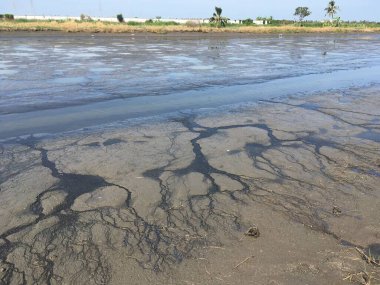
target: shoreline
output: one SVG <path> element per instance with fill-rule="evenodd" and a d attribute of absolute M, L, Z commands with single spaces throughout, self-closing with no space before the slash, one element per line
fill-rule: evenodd
<path fill-rule="evenodd" d="M 137 39 L 142 38 L 155 38 L 159 39 L 163 38 L 174 39 L 180 38 L 181 39 L 206 39 L 211 38 L 229 39 L 236 38 L 249 38 L 254 36 L 261 37 L 272 37 L 277 34 L 273 32 L 269 33 L 263 33 L 231 32 L 185 32 L 181 31 L 160 33 L 143 31 L 139 32 L 121 32 L 123 33 L 81 31 L 76 32 L 54 31 L 0 31 L 0 35 L 2 39 L 13 37 L 32 37 L 36 36 L 41 37 L 71 37 L 92 36 L 96 36 L 122 38 L 127 36 L 132 37 Z M 305 37 L 322 36 L 328 37 L 329 36 L 362 35 L 380 35 L 380 30 L 375 32 L 359 32 L 355 31 L 349 32 L 326 32 L 322 33 L 318 32 L 296 33 L 284 33 L 283 36 Z"/>
<path fill-rule="evenodd" d="M 188 90 L 161 95 L 153 95 L 137 96 L 126 98 L 116 98 L 70 105 L 28 110 L 6 114 L 0 114 L 1 125 L 0 130 L 0 142 L 15 137 L 27 135 L 31 133 L 56 134 L 63 132 L 70 132 L 112 124 L 122 124 L 126 121 L 141 120 L 153 117 L 172 117 L 182 112 L 197 114 L 209 109 L 215 111 L 223 109 L 227 110 L 239 106 L 255 104 L 263 100 L 284 99 L 296 95 L 308 97 L 312 94 L 323 94 L 329 90 L 342 91 L 351 89 L 354 83 L 359 84 L 358 88 L 368 88 L 368 86 L 376 86 L 380 88 L 380 82 L 375 78 L 379 67 L 369 67 L 355 70 L 345 70 L 322 74 L 310 74 L 296 77 L 280 78 L 259 83 L 246 84 L 234 86 L 216 86 L 194 91 Z M 281 95 L 278 94 L 279 89 L 272 86 L 280 86 Z M 300 79 L 306 84 L 297 84 Z M 227 96 L 235 93 L 234 97 Z M 314 85 L 308 82 L 316 82 Z"/>
<path fill-rule="evenodd" d="M 107 34 L 142 33 L 165 34 L 180 33 L 220 34 L 276 34 L 280 33 L 285 34 L 320 34 L 333 33 L 337 34 L 358 33 L 380 33 L 380 27 L 313 27 L 285 26 L 241 26 L 220 28 L 207 26 L 168 25 L 161 26 L 147 25 L 136 26 L 125 24 L 102 22 L 81 22 L 67 21 L 63 22 L 51 21 L 15 22 L 8 22 L 2 21 L 0 24 L 0 33 L 13 32 L 37 32 L 74 33 L 103 33 Z"/>

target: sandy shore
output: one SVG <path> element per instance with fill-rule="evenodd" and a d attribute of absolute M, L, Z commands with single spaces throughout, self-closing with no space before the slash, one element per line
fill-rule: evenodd
<path fill-rule="evenodd" d="M 5 284 L 126 284 L 171 284 L 366 284 L 370 279 L 375 285 L 380 276 L 380 269 L 377 263 L 380 252 L 380 222 L 378 212 L 380 208 L 380 88 L 375 86 L 307 97 L 293 97 L 280 101 L 260 101 L 256 106 L 241 107 L 222 114 L 184 116 L 170 121 L 74 135 L 63 135 L 53 139 L 24 138 L 1 146 L 0 174 L 0 279 Z M 260 234 L 254 237 L 244 234 L 252 227 L 258 227 Z M 360 251 L 373 258 L 372 263 L 363 259 Z"/>

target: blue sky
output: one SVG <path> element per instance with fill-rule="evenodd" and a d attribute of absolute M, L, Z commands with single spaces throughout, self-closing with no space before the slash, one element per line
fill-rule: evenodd
<path fill-rule="evenodd" d="M 47 15 L 78 16 L 82 13 L 94 16 L 114 16 L 120 12 L 126 17 L 133 17 L 152 18 L 159 16 L 166 18 L 170 17 L 185 18 L 208 18 L 212 13 L 214 6 L 222 6 L 225 16 L 236 19 L 255 18 L 258 16 L 272 16 L 277 19 L 293 19 L 294 9 L 298 6 L 308 6 L 312 12 L 310 19 L 322 19 L 326 17 L 323 9 L 327 6 L 328 0 L 212 0 L 101 0 L 0 0 L 0 13 L 12 13 L 18 15 Z M 367 20 L 380 21 L 380 0 L 337 0 L 337 3 L 340 8 L 339 15 L 345 20 Z"/>

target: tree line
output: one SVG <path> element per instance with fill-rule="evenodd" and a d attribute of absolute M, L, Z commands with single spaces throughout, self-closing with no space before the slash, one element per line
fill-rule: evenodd
<path fill-rule="evenodd" d="M 214 12 L 212 17 L 209 19 L 210 23 L 215 23 L 218 27 L 223 27 L 228 23 L 229 19 L 229 18 L 222 16 L 222 8 L 218 7 L 215 7 L 215 12 Z M 332 0 L 333 1 L 329 1 L 328 6 L 324 9 L 326 13 L 326 17 L 327 15 L 331 18 L 331 22 L 334 23 L 334 21 L 338 24 L 340 18 L 336 19 L 334 19 L 334 17 L 337 13 L 339 9 L 340 8 L 336 5 L 336 1 Z M 308 7 L 298 7 L 295 9 L 294 16 L 298 17 L 301 24 L 306 17 L 310 16 L 312 12 L 311 11 Z M 242 21 L 243 24 L 249 23 L 253 23 L 253 19 L 247 19 Z M 260 20 L 268 21 L 272 21 L 272 17 L 268 18 L 261 18 L 260 16 Z"/>
<path fill-rule="evenodd" d="M 327 15 L 331 17 L 332 23 L 334 20 L 334 15 L 336 15 L 339 8 L 334 0 L 330 1 L 329 0 L 328 6 L 324 9 Z M 302 23 L 303 19 L 311 15 L 311 10 L 307 7 L 297 7 L 295 10 L 294 16 L 298 16 L 299 18 L 299 22 Z"/>

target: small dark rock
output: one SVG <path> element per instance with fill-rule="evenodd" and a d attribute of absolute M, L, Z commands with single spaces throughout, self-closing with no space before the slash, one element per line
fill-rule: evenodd
<path fill-rule="evenodd" d="M 260 232 L 257 226 L 253 226 L 249 228 L 245 233 L 245 235 L 252 237 L 258 238 L 260 236 Z"/>
<path fill-rule="evenodd" d="M 334 206 L 332 211 L 333 215 L 338 216 L 340 216 L 342 214 L 342 210 L 336 206 Z"/>

